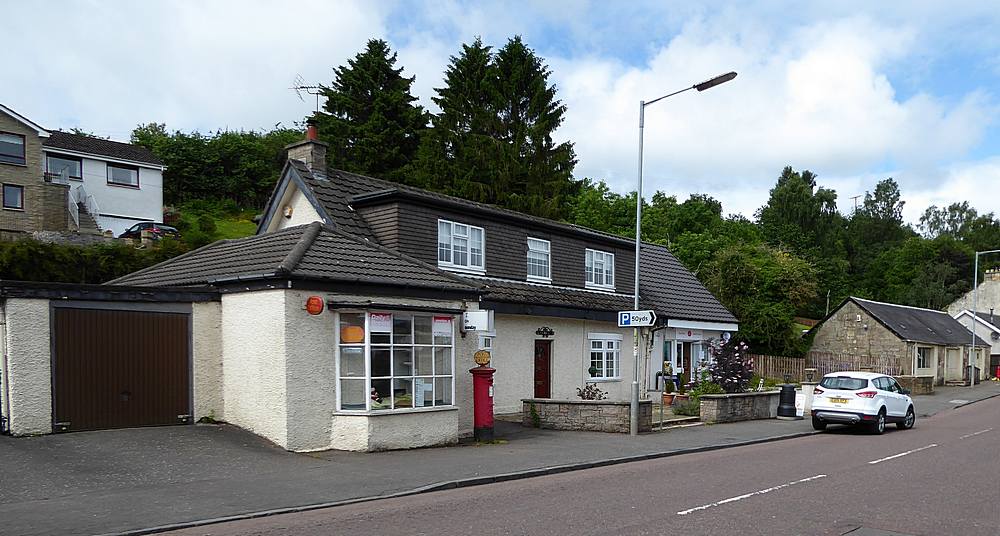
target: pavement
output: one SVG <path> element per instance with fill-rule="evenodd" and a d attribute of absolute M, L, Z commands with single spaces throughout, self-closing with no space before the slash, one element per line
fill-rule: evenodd
<path fill-rule="evenodd" d="M 676 428 L 634 437 L 616 434 L 540 430 L 498 421 L 496 432 L 501 440 L 489 445 L 464 444 L 459 446 L 378 453 L 324 452 L 305 454 L 289 453 L 235 426 L 203 425 L 72 433 L 25 438 L 0 437 L 0 534 L 77 534 L 146 533 L 232 518 L 259 516 L 563 472 L 804 436 L 814 434 L 809 421 L 766 420 Z M 1000 395 L 1000 384 L 988 383 L 972 388 L 940 388 L 934 395 L 915 397 L 919 416 L 935 414 L 971 402 Z"/>

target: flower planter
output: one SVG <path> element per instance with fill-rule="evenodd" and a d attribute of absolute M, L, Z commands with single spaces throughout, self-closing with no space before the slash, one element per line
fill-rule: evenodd
<path fill-rule="evenodd" d="M 689 394 L 683 393 L 678 393 L 673 396 L 672 405 L 677 405 L 675 404 L 686 402 L 691 399 Z"/>
<path fill-rule="evenodd" d="M 670 406 L 672 403 L 676 395 L 673 393 L 663 393 L 662 396 L 662 404 L 666 406 Z"/>

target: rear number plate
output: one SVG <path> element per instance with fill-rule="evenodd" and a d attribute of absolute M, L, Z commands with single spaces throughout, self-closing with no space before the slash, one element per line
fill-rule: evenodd
<path fill-rule="evenodd" d="M 831 402 L 834 403 L 840 404 L 844 404 L 848 403 L 848 399 L 846 398 L 830 398 Z"/>

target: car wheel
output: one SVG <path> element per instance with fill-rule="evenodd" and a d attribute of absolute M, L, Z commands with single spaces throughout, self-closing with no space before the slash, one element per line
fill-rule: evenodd
<path fill-rule="evenodd" d="M 879 410 L 879 412 L 874 422 L 871 423 L 869 429 L 871 433 L 878 435 L 882 434 L 885 430 L 886 418 L 885 408 Z"/>
<path fill-rule="evenodd" d="M 816 417 L 812 417 L 812 425 L 815 430 L 822 431 L 826 429 L 827 423 L 821 420 Z"/>
<path fill-rule="evenodd" d="M 910 429 L 914 426 L 915 420 L 915 414 L 912 406 L 908 408 L 908 409 L 903 421 L 897 423 L 897 427 L 902 430 Z"/>

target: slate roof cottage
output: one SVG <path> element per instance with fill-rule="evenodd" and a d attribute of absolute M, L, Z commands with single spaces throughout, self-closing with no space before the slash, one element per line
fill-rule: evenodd
<path fill-rule="evenodd" d="M 861 363 L 880 358 L 900 370 L 884 371 L 904 376 L 930 376 L 935 384 L 967 381 L 967 372 L 969 349 L 973 342 L 970 332 L 946 312 L 879 302 L 850 296 L 812 330 L 815 334 L 811 351 L 830 352 L 842 356 L 846 366 L 859 369 Z M 989 344 L 980 337 L 975 338 L 976 349 L 976 365 L 980 370 L 980 380 L 985 374 L 985 357 Z M 851 358 L 857 360 L 853 366 L 850 362 Z"/>
<path fill-rule="evenodd" d="M 106 293 L 122 287 L 138 299 L 167 298 L 188 289 L 193 301 L 212 288 L 219 298 L 185 306 L 192 312 L 193 417 L 209 415 L 251 430 L 290 450 L 344 449 L 375 450 L 446 444 L 472 432 L 472 356 L 479 349 L 490 350 L 496 371 L 494 397 L 497 412 L 518 412 L 524 398 L 576 398 L 576 387 L 598 382 L 612 400 L 626 401 L 630 393 L 632 330 L 617 328 L 617 311 L 631 309 L 635 256 L 630 239 L 325 167 L 325 144 L 310 130 L 306 139 L 287 148 L 289 157 L 255 236 L 218 242 L 111 282 Z M 656 373 L 667 360 L 677 369 L 697 368 L 707 341 L 738 329 L 737 320 L 663 246 L 643 245 L 640 303 L 658 313 L 659 325 L 643 334 L 642 391 L 658 389 Z M 38 385 L 44 385 L 45 345 L 37 345 L 31 363 L 13 351 L 15 369 L 31 371 Z M 462 331 L 462 313 L 487 310 L 486 331 Z M 35 429 L 43 428 L 47 408 L 40 404 L 34 412 Z M 43 305 L 35 302 L 11 309 L 42 313 Z"/>

